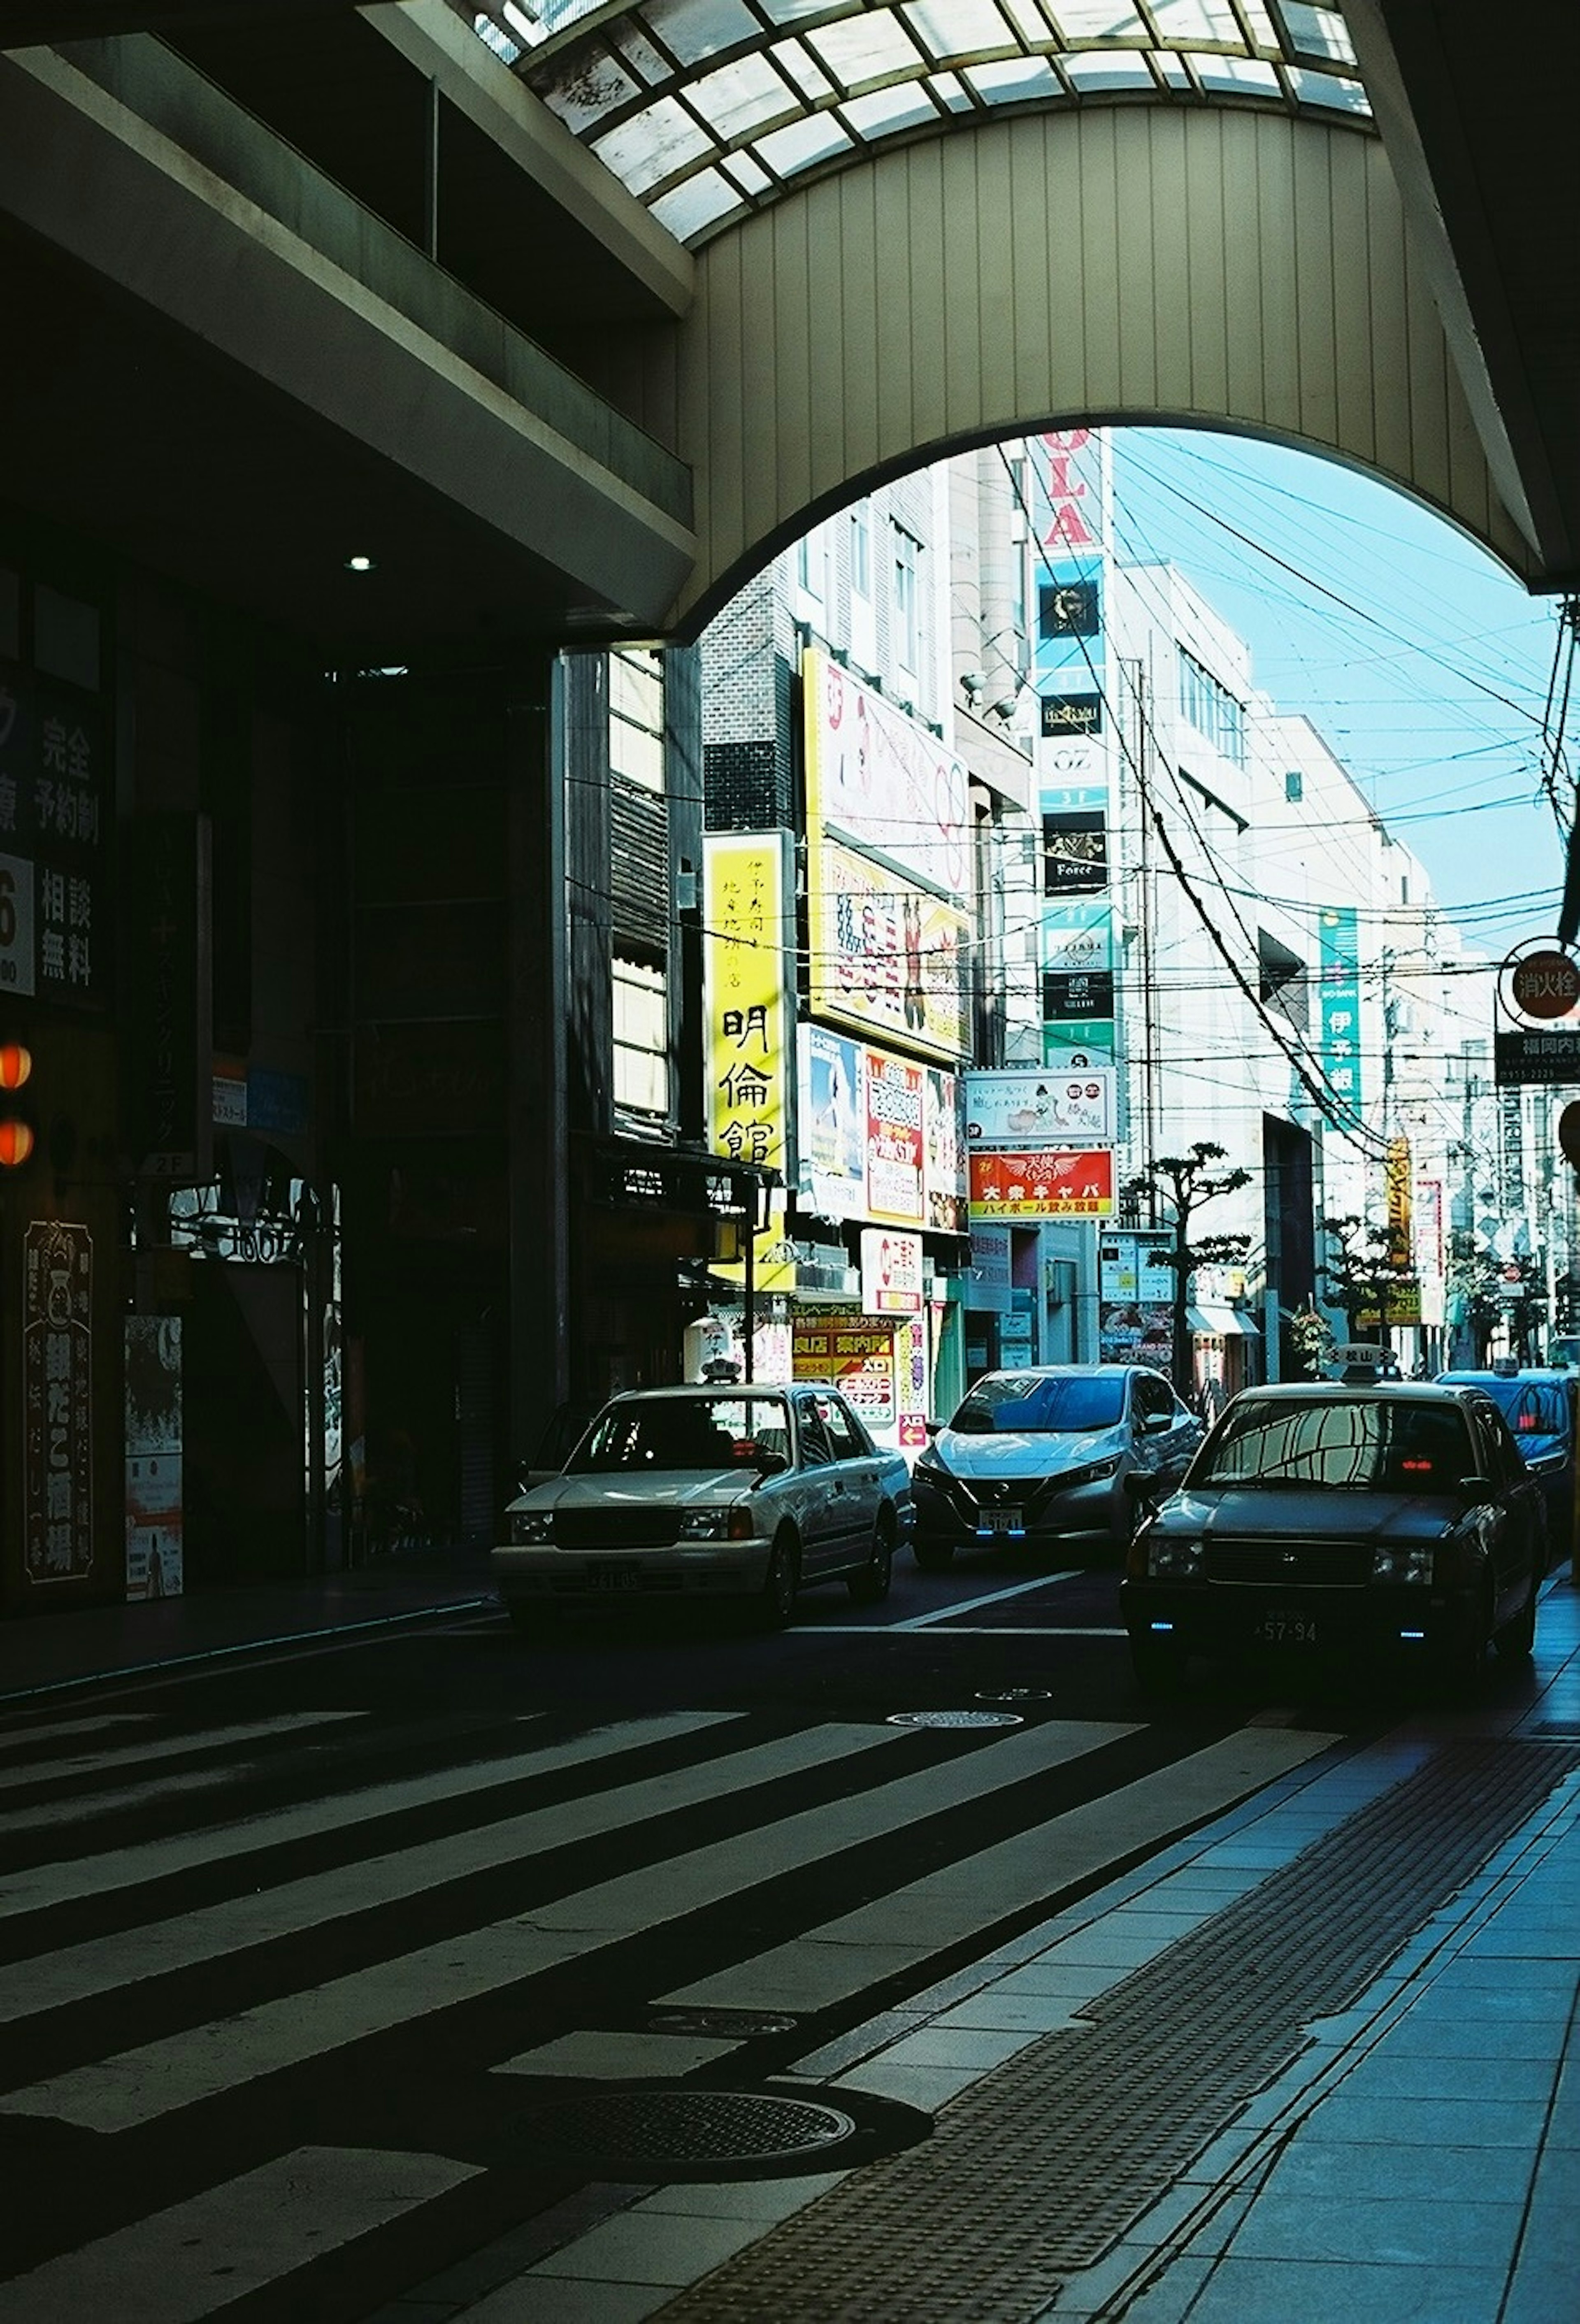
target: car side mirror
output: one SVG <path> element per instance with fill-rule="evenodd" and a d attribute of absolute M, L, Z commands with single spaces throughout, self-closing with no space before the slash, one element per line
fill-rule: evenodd
<path fill-rule="evenodd" d="M 929 1418 L 924 1423 L 926 1434 L 929 1439 L 936 1437 L 940 1432 L 944 1425 L 942 1421 L 936 1418 Z"/>
<path fill-rule="evenodd" d="M 1157 1497 L 1160 1489 L 1160 1481 L 1150 1471 L 1132 1470 L 1125 1472 L 1123 1480 L 1123 1489 L 1131 1499 L 1139 1502 L 1150 1502 Z"/>
<path fill-rule="evenodd" d="M 1141 1425 L 1142 1434 L 1166 1433 L 1176 1425 L 1174 1414 L 1163 1412 L 1151 1412 L 1143 1416 Z"/>
<path fill-rule="evenodd" d="M 1493 1490 L 1492 1480 L 1479 1473 L 1471 1473 L 1457 1480 L 1457 1489 L 1468 1503 L 1490 1498 Z"/>
<path fill-rule="evenodd" d="M 751 1457 L 750 1465 L 758 1475 L 765 1477 L 780 1473 L 787 1470 L 790 1464 L 786 1455 L 775 1451 L 759 1450 Z"/>

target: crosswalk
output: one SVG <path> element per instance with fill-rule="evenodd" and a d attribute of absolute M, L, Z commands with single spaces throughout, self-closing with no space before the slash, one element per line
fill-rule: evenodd
<path fill-rule="evenodd" d="M 46 2324 L 86 2310 L 129 2324 L 215 2317 L 245 2298 L 247 2317 L 361 2318 L 521 2216 L 521 2162 L 498 2137 L 543 2077 L 717 2067 L 732 2041 L 683 2042 L 652 2029 L 666 2010 L 778 2013 L 800 2055 L 876 1993 L 925 1986 L 939 1966 L 1302 1765 L 1332 1738 L 1283 1726 L 1250 1726 L 1203 1740 L 1122 1720 L 1039 1720 L 984 1730 L 705 1709 L 569 1726 L 565 1718 L 501 1720 L 486 1746 L 414 1775 L 322 1751 L 361 1714 L 319 1711 L 184 1733 L 157 1717 L 32 1720 L 0 1732 L 0 2156 L 11 2197 L 0 2217 L 0 2309 L 10 2324 Z M 262 1746 L 319 1770 L 319 1795 L 263 1804 L 244 1783 Z M 116 1809 L 158 1812 L 146 1839 L 123 1839 Z M 543 2201 L 565 2176 L 550 2155 L 536 2163 Z"/>

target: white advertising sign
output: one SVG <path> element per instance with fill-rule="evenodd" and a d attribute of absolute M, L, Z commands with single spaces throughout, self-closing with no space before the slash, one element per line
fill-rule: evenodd
<path fill-rule="evenodd" d="M 974 1148 L 995 1147 L 1025 1149 L 1111 1139 L 1115 1136 L 1116 1074 L 1112 1068 L 1060 1069 L 1046 1066 L 971 1073 L 966 1074 L 967 1143 Z"/>
<path fill-rule="evenodd" d="M 920 1235 L 869 1228 L 862 1230 L 860 1244 L 862 1309 L 868 1314 L 910 1314 L 920 1313 L 923 1303 L 923 1253 Z"/>

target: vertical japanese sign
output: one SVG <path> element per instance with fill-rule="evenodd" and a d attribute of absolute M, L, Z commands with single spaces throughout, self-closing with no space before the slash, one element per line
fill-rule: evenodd
<path fill-rule="evenodd" d="M 106 754 L 98 710 L 92 698 L 40 679 L 7 662 L 0 662 L 0 992 L 74 1005 L 100 1006 L 106 999 L 110 945 L 106 926 Z"/>
<path fill-rule="evenodd" d="M 926 1225 L 936 1231 L 962 1236 L 969 1232 L 969 1216 L 965 1077 L 929 1068 L 926 1071 L 924 1091 Z"/>
<path fill-rule="evenodd" d="M 1324 1075 L 1337 1096 L 1359 1111 L 1363 1093 L 1360 1056 L 1360 1002 L 1358 914 L 1354 907 L 1324 908 L 1319 918 L 1320 1050 Z"/>
<path fill-rule="evenodd" d="M 1412 1204 L 1413 1175 L 1410 1147 L 1408 1138 L 1395 1137 L 1389 1141 L 1385 1165 L 1387 1204 L 1388 1264 L 1396 1272 L 1409 1272 L 1413 1260 Z"/>
<path fill-rule="evenodd" d="M 128 1602 L 180 1595 L 183 1587 L 182 1523 L 181 1323 L 178 1317 L 131 1314 L 125 1321 L 125 1591 Z"/>
<path fill-rule="evenodd" d="M 83 1578 L 92 1568 L 92 1244 L 87 1228 L 58 1222 L 34 1222 L 26 1228 L 23 1250 L 23 1332 L 24 1569 L 29 1582 L 41 1584 Z"/>
<path fill-rule="evenodd" d="M 789 1062 L 785 987 L 788 834 L 763 835 L 710 834 L 704 840 L 704 908 L 707 940 L 706 1045 L 708 1148 L 741 1163 L 786 1172 Z"/>

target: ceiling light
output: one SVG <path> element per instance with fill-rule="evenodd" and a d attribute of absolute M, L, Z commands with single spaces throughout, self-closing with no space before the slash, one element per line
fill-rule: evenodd
<path fill-rule="evenodd" d="M 374 558 L 365 554 L 353 554 L 346 558 L 346 567 L 348 571 L 359 574 L 365 574 L 374 569 Z"/>

